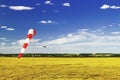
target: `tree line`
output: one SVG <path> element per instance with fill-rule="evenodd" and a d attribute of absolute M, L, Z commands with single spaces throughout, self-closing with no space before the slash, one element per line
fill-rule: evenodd
<path fill-rule="evenodd" d="M 97 53 L 91 54 L 93 53 L 88 53 L 74 54 L 67 54 L 69 53 L 65 54 L 56 54 L 58 53 L 51 54 L 45 53 L 47 54 L 42 54 L 38 53 L 40 54 L 36 53 L 27 53 L 29 54 L 24 54 L 23 57 L 120 57 L 120 54 L 106 53 Z M 18 54 L 2 54 L 1 52 L 0 57 L 17 57 Z"/>

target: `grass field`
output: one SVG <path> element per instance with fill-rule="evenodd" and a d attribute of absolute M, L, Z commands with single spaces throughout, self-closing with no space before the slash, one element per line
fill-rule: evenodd
<path fill-rule="evenodd" d="M 19 59 L 15 58 L 0 58 L 0 80 L 120 80 L 120 58 L 23 58 Z"/>

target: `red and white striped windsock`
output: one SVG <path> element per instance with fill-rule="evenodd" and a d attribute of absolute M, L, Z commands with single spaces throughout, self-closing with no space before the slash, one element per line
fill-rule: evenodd
<path fill-rule="evenodd" d="M 20 52 L 18 56 L 19 60 L 20 59 L 28 46 L 30 41 L 35 34 L 36 34 L 36 30 L 34 29 L 29 29 L 26 39 Z"/>

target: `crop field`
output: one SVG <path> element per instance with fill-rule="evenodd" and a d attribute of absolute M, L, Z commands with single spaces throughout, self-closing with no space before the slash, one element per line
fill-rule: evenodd
<path fill-rule="evenodd" d="M 9 58 L 1 57 L 0 60 L 0 80 L 120 80 L 120 58 L 42 58 L 44 57 L 36 58 L 23 58 L 19 59 L 15 58 Z"/>

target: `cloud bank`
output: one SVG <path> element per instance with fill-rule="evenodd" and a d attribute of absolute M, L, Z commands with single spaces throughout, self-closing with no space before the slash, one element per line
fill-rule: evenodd
<path fill-rule="evenodd" d="M 42 41 L 41 43 L 40 39 L 33 39 L 30 44 L 27 50 L 26 49 L 26 54 L 27 52 L 34 53 L 86 53 L 91 52 L 89 53 L 106 52 L 111 52 L 116 53 L 120 52 L 119 46 L 120 47 L 119 43 L 120 41 L 120 37 L 119 32 L 113 32 L 109 33 L 109 35 L 104 34 L 104 31 L 101 29 L 92 30 L 88 29 L 80 29 L 76 32 L 72 33 L 68 33 L 67 35 L 63 35 L 62 37 L 58 37 L 58 38 L 46 41 Z M 20 39 L 22 40 L 18 40 L 15 42 L 13 42 L 9 43 L 11 44 L 10 48 L 9 45 L 7 48 L 6 44 L 8 44 L 4 42 L 0 44 L 1 46 L 0 52 L 3 52 L 6 48 L 6 52 L 11 50 L 9 49 L 13 48 L 14 50 L 14 52 L 19 52 L 23 44 L 25 39 Z M 44 46 L 48 46 L 46 48 L 42 47 Z"/>

